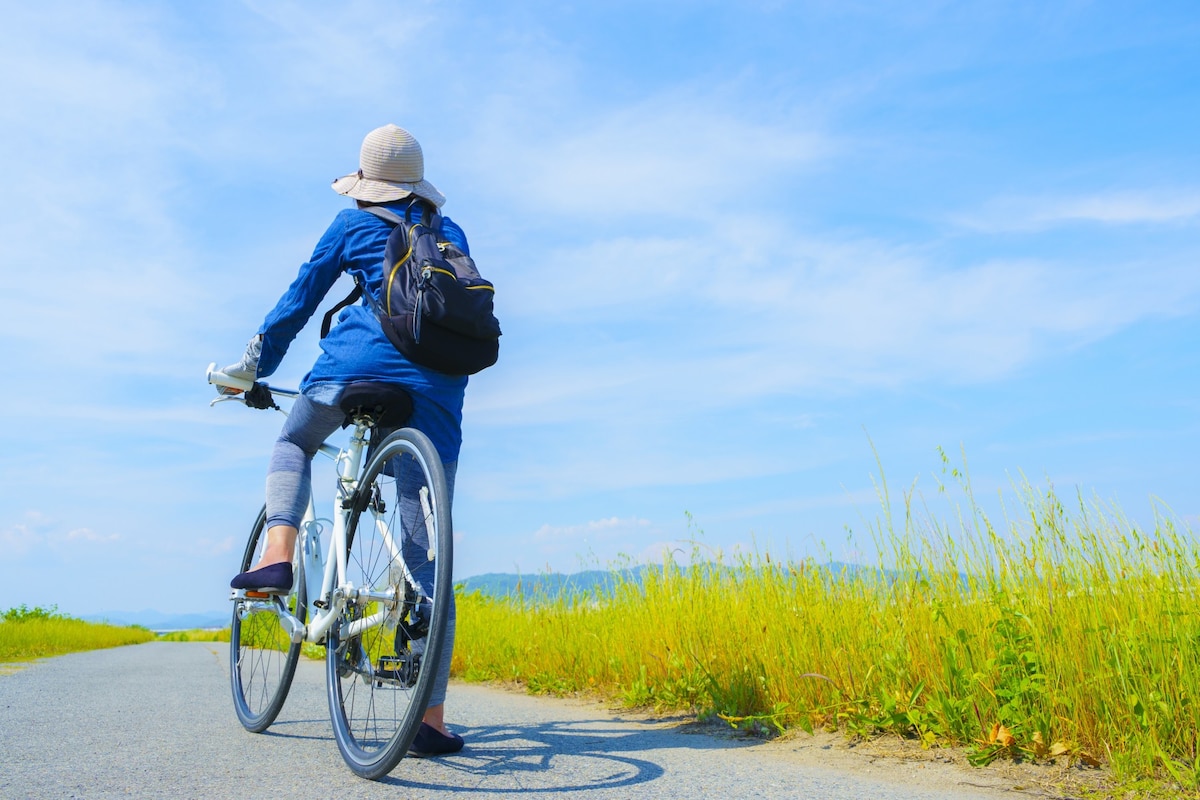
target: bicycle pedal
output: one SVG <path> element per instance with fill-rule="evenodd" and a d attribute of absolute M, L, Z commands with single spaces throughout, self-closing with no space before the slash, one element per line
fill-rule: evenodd
<path fill-rule="evenodd" d="M 270 593 L 254 590 L 231 589 L 229 599 L 233 601 L 254 600 L 265 600 L 271 597 Z"/>
<path fill-rule="evenodd" d="M 420 668 L 420 655 L 414 654 L 408 656 L 380 656 L 374 675 L 377 685 L 381 687 L 384 682 L 398 685 L 405 688 L 410 688 L 416 683 Z"/>

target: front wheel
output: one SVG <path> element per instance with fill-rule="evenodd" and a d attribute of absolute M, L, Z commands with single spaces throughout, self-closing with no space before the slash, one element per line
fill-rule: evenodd
<path fill-rule="evenodd" d="M 303 623 L 306 613 L 302 589 L 303 575 L 298 563 L 291 592 L 285 595 L 254 597 L 235 600 L 230 639 L 230 674 L 235 711 L 241 724 L 250 732 L 261 732 L 270 726 L 282 708 L 292 682 L 301 650 L 301 643 L 293 643 L 280 618 L 280 604 L 284 605 Z M 261 558 L 261 551 L 267 546 L 265 506 L 260 512 L 252 529 L 242 561 L 241 571 L 246 571 Z"/>
<path fill-rule="evenodd" d="M 358 775 L 375 781 L 390 772 L 406 753 L 419 728 L 438 675 L 452 599 L 452 530 L 449 492 L 439 456 L 427 437 L 415 429 L 400 429 L 374 448 L 356 492 L 347 528 L 347 583 L 354 589 L 326 642 L 328 697 L 336 742 L 348 766 Z"/>

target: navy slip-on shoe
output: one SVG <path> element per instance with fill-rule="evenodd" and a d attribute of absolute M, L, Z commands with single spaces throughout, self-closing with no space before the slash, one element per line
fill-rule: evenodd
<path fill-rule="evenodd" d="M 464 744 L 462 737 L 455 734 L 446 737 L 423 721 L 418 732 L 409 749 L 409 754 L 420 757 L 428 757 L 451 754 L 458 752 L 463 748 Z"/>
<path fill-rule="evenodd" d="M 239 589 L 273 593 L 280 593 L 290 591 L 293 581 L 292 563 L 284 562 L 267 566 L 260 569 L 241 573 L 231 580 L 230 584 L 233 589 Z"/>

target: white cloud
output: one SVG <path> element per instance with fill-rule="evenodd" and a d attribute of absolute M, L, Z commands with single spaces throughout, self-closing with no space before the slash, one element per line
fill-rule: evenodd
<path fill-rule="evenodd" d="M 469 397 L 470 412 L 492 424 L 645 423 L 715 409 L 741 407 L 771 395 L 839 393 L 925 381 L 973 382 L 999 380 L 1035 360 L 1093 342 L 1141 319 L 1190 313 L 1200 302 L 1200 272 L 1187 252 L 1155 261 L 1117 257 L 1098 262 L 1087 252 L 1078 258 L 988 258 L 985 252 L 967 264 L 946 263 L 935 243 L 923 247 L 797 234 L 781 223 L 758 222 L 712 230 L 691 240 L 624 239 L 612 248 L 630 258 L 595 257 L 609 245 L 586 244 L 574 255 L 559 252 L 530 263 L 516 290 L 525 337 L 506 358 L 504 371 L 476 380 Z M 556 283 L 551 275 L 569 263 L 575 272 Z M 722 253 L 721 259 L 698 257 L 702 253 Z"/>
<path fill-rule="evenodd" d="M 677 299 L 694 295 L 698 284 L 710 280 L 704 265 L 712 256 L 713 236 L 700 235 L 695 238 L 617 235 L 586 240 L 579 244 L 549 248 L 543 251 L 531 253 L 532 257 L 504 276 L 502 304 L 518 315 L 553 321 L 579 321 L 582 314 L 602 314 L 607 321 L 637 321 L 651 304 L 671 305 L 673 294 Z"/>
<path fill-rule="evenodd" d="M 564 571 L 570 571 L 589 566 L 608 567 L 609 563 L 589 564 L 587 560 L 608 559 L 620 556 L 637 557 L 644 548 L 646 540 L 663 534 L 659 527 L 647 519 L 633 517 L 625 518 L 609 517 L 572 525 L 544 525 L 533 533 L 519 560 L 520 568 L 528 569 L 536 562 L 539 566 Z"/>
<path fill-rule="evenodd" d="M 19 558 L 39 547 L 44 540 L 44 535 L 37 530 L 36 519 L 39 515 L 35 515 L 31 519 L 31 514 L 27 514 L 27 521 L 12 523 L 0 529 L 0 549 L 13 558 Z"/>
<path fill-rule="evenodd" d="M 519 204 L 531 218 L 573 216 L 593 225 L 615 219 L 638 219 L 643 226 L 660 217 L 715 219 L 714 204 L 722 201 L 756 206 L 769 188 L 785 184 L 799 171 L 832 154 L 837 145 L 810 123 L 801 124 L 802 110 L 754 107 L 736 80 L 722 86 L 678 86 L 619 107 L 573 107 L 563 122 L 532 116 L 542 109 L 519 110 L 514 102 L 485 111 L 496 116 L 481 126 L 490 133 L 478 139 L 470 158 L 477 167 L 478 189 Z M 556 111 L 561 115 L 573 102 L 564 100 Z"/>
<path fill-rule="evenodd" d="M 639 518 L 626 518 L 610 517 L 570 526 L 560 526 L 544 525 L 533 533 L 533 538 L 539 541 L 594 538 L 598 539 L 617 538 L 633 530 L 646 529 L 651 523 L 647 520 Z"/>
<path fill-rule="evenodd" d="M 65 537 L 67 543 L 82 542 L 98 544 L 103 544 L 115 542 L 121 538 L 119 534 L 114 533 L 110 534 L 101 534 L 89 528 L 78 528 L 70 530 Z"/>
<path fill-rule="evenodd" d="M 539 151 L 523 165 L 528 185 L 541 207 L 590 215 L 629 215 L 629 201 L 636 197 L 636 213 L 691 217 L 711 199 L 726 196 L 752 203 L 764 184 L 816 160 L 830 147 L 820 137 L 788 123 L 760 123 L 739 115 L 712 112 L 723 105 L 721 95 L 707 96 L 652 98 L 632 108 L 622 109 L 596 121 L 590 128 L 568 136 Z"/>
<path fill-rule="evenodd" d="M 141 541 L 140 546 L 148 557 L 158 558 L 183 556 L 188 559 L 207 560 L 217 559 L 232 564 L 232 559 L 221 559 L 220 557 L 236 553 L 240 555 L 241 550 L 245 544 L 245 539 L 241 536 L 201 536 L 185 538 L 171 536 L 157 537 Z M 244 527 L 248 533 L 250 520 L 245 520 L 239 527 Z"/>
<path fill-rule="evenodd" d="M 744 444 L 724 437 L 712 440 L 699 431 L 688 440 L 676 432 L 659 433 L 653 420 L 628 425 L 621 422 L 631 417 L 614 413 L 611 408 L 607 417 L 591 409 L 597 424 L 588 432 L 576 430 L 570 444 L 554 443 L 553 435 L 532 437 L 522 450 L 537 453 L 544 443 L 550 458 L 523 458 L 519 452 L 510 460 L 495 455 L 472 472 L 470 494 L 474 503 L 517 499 L 550 501 L 596 493 L 684 486 L 718 486 L 721 482 L 766 477 L 795 469 L 796 457 L 791 453 L 749 451 Z M 547 528 L 544 536 L 553 533 L 555 529 Z"/>
<path fill-rule="evenodd" d="M 253 0 L 245 4 L 262 22 L 252 62 L 258 70 L 267 73 L 277 94 L 264 98 L 271 106 L 292 109 L 309 105 L 315 99 L 351 99 L 394 108 L 407 106 L 415 84 L 402 80 L 412 65 L 397 54 L 406 53 L 418 59 L 426 54 L 424 44 L 441 36 L 450 36 L 453 26 L 446 23 L 447 10 L 439 10 L 429 3 L 407 3 L 400 14 L 394 6 L 357 0 L 326 7 L 299 2 L 264 2 Z"/>
<path fill-rule="evenodd" d="M 153 10 L 128 8 L 118 4 L 82 2 L 63 9 L 47 3 L 6 12 L 7 43 L 0 57 L 0 88 L 7 99 L 0 111 L 6 142 L 0 161 L 20 194 L 10 194 L 0 228 L 8 240 L 23 240 L 32 230 L 53 231 L 58 250 L 45 254 L 50 262 L 77 269 L 109 242 L 120 241 L 124 247 L 156 245 L 158 241 L 147 241 L 144 230 L 130 230 L 128 221 L 136 217 L 144 228 L 168 226 L 172 208 L 162 198 L 179 186 L 166 156 L 189 146 L 176 122 L 205 92 L 205 77 L 186 54 L 163 41 L 161 16 Z M 78 240 L 88 243 L 72 258 L 63 243 Z M 97 242 L 95 228 L 106 232 Z"/>
<path fill-rule="evenodd" d="M 1088 223 L 1113 226 L 1142 224 L 1147 225 L 1188 224 L 1200 221 L 1200 189 L 1181 188 L 1175 189 L 1110 191 L 1070 196 L 1000 198 L 989 203 L 976 212 L 952 217 L 954 222 L 966 228 L 982 232 L 1003 232 L 1036 231 L 1073 224 Z"/>
<path fill-rule="evenodd" d="M 114 544 L 123 538 L 118 533 L 102 533 L 88 527 L 75 527 L 64 531 L 62 520 L 41 511 L 31 510 L 23 513 L 19 519 L 0 530 L 0 546 L 6 553 L 19 558 L 32 554 L 43 555 L 48 551 L 63 555 L 73 555 L 79 547 L 98 546 Z"/>

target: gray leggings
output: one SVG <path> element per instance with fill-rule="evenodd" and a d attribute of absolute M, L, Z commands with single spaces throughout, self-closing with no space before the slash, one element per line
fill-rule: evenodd
<path fill-rule="evenodd" d="M 270 460 L 266 483 L 267 528 L 280 525 L 298 528 L 306 511 L 311 491 L 311 463 L 320 445 L 342 425 L 345 415 L 339 408 L 316 402 L 301 394 L 294 403 L 276 443 Z M 429 706 L 441 705 L 445 699 L 454 641 L 456 616 L 452 593 L 444 649 Z M 456 462 L 445 462 L 443 466 L 451 501 L 453 497 Z"/>

